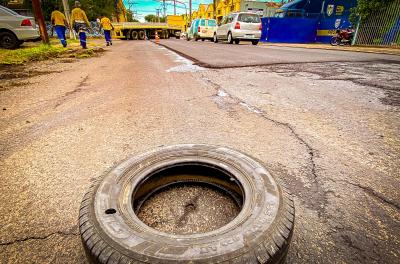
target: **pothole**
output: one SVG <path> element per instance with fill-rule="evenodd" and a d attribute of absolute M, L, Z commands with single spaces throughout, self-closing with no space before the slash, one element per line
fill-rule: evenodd
<path fill-rule="evenodd" d="M 198 166 L 183 167 L 171 168 L 159 173 L 155 174 L 144 182 L 139 188 L 136 193 L 133 206 L 136 214 L 141 221 L 150 227 L 162 232 L 180 235 L 203 233 L 209 232 L 220 228 L 226 225 L 230 222 L 239 214 L 241 209 L 243 196 L 240 185 L 229 175 L 217 169 Z M 194 182 L 190 179 L 198 179 Z"/>

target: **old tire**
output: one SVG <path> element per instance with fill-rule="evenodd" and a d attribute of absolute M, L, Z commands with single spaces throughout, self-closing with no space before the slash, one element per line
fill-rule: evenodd
<path fill-rule="evenodd" d="M 79 222 L 81 238 L 86 254 L 92 263 L 229 263 L 283 263 L 287 252 L 293 231 L 294 215 L 293 201 L 285 189 L 268 172 L 262 163 L 237 151 L 223 147 L 202 145 L 176 145 L 178 146 L 162 147 L 124 161 L 94 181 L 82 200 L 79 216 Z M 211 232 L 192 235 L 174 235 L 161 232 L 147 226 L 137 218 L 132 208 L 133 198 L 137 193 L 137 187 L 161 170 L 180 166 L 203 166 L 221 171 L 227 175 L 231 182 L 239 183 L 244 194 L 241 212 L 228 224 Z M 223 178 L 212 178 L 216 183 Z M 195 178 L 190 181 L 201 181 L 201 179 Z M 164 181 L 165 177 L 161 177 L 158 181 Z"/>

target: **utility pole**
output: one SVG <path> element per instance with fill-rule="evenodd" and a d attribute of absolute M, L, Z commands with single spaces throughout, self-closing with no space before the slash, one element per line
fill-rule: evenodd
<path fill-rule="evenodd" d="M 176 15 L 176 0 L 174 0 L 174 15 Z"/>
<path fill-rule="evenodd" d="M 68 25 L 70 37 L 71 39 L 75 39 L 75 35 L 73 31 L 71 23 L 70 14 L 69 5 L 67 0 L 62 0 L 64 11 L 65 16 L 68 22 Z"/>
<path fill-rule="evenodd" d="M 213 0 L 213 18 L 216 19 L 216 0 Z"/>
<path fill-rule="evenodd" d="M 163 0 L 163 13 L 164 19 L 166 16 L 166 5 L 165 0 Z"/>
<path fill-rule="evenodd" d="M 40 2 L 40 0 L 32 0 L 32 4 L 34 11 L 36 20 L 38 21 L 40 33 L 42 40 L 44 44 L 49 44 L 49 38 L 47 32 L 47 30 L 44 19 Z"/>
<path fill-rule="evenodd" d="M 191 24 L 192 18 L 192 0 L 189 0 L 189 24 Z"/>
<path fill-rule="evenodd" d="M 157 9 L 156 8 L 157 16 L 157 21 L 154 21 L 160 23 L 160 20 L 161 8 Z"/>

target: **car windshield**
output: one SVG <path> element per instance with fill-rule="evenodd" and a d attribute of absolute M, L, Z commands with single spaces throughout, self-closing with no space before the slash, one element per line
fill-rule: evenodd
<path fill-rule="evenodd" d="M 208 26 L 212 27 L 216 26 L 216 21 L 214 20 L 208 20 Z"/>
<path fill-rule="evenodd" d="M 3 14 L 8 14 L 6 13 L 13 15 L 20 15 L 14 11 L 2 6 L 0 6 L 0 12 Z"/>
<path fill-rule="evenodd" d="M 205 20 L 202 19 L 201 22 L 200 26 L 201 24 L 201 26 L 205 26 Z"/>
<path fill-rule="evenodd" d="M 256 14 L 240 14 L 238 18 L 238 21 L 246 23 L 260 23 L 260 17 Z"/>

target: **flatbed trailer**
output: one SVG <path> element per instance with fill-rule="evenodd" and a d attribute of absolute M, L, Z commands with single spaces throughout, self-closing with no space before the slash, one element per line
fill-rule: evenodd
<path fill-rule="evenodd" d="M 155 36 L 156 31 L 158 35 L 161 39 L 166 39 L 172 37 L 179 38 L 182 28 L 178 26 L 170 25 L 166 23 L 149 23 L 127 22 L 120 23 L 113 23 L 114 29 L 114 33 L 113 37 L 115 38 L 133 40 L 143 40 L 147 37 L 148 39 L 156 37 Z"/>

